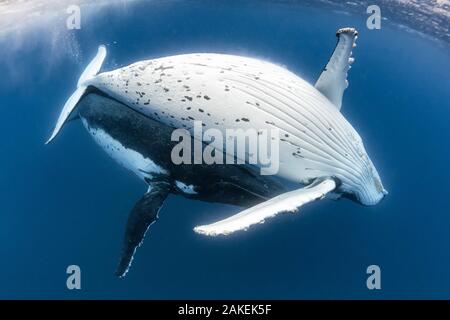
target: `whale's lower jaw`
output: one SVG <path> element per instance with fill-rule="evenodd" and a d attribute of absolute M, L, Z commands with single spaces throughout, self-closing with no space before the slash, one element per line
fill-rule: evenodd
<path fill-rule="evenodd" d="M 374 191 L 360 190 L 355 191 L 355 190 L 344 191 L 342 189 L 340 193 L 343 198 L 345 198 L 349 199 L 361 205 L 366 206 L 372 206 L 376 205 L 382 201 L 387 194 L 387 191 L 380 193 Z"/>
<path fill-rule="evenodd" d="M 349 199 L 359 204 L 366 206 L 372 206 L 377 204 L 384 198 L 387 193 L 387 191 L 382 187 L 375 171 L 375 175 L 372 174 L 371 170 L 367 170 L 367 173 L 365 174 L 359 179 L 355 181 L 348 180 L 344 177 L 342 180 L 338 177 L 334 177 L 339 181 L 339 185 L 335 192 L 341 194 L 345 198 Z"/>

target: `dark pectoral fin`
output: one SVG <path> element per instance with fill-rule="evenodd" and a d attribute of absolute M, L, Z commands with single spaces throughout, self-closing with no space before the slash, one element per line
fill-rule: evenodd
<path fill-rule="evenodd" d="M 170 191 L 170 184 L 165 182 L 151 183 L 149 190 L 135 205 L 128 218 L 122 252 L 119 264 L 116 271 L 117 276 L 122 277 L 126 274 L 131 264 L 135 252 L 137 248 L 142 242 L 146 232 L 152 223 L 157 220 L 159 211 L 163 203 Z"/>

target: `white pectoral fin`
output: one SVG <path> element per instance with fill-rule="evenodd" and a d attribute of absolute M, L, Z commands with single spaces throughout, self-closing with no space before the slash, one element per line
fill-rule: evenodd
<path fill-rule="evenodd" d="M 63 126 L 66 122 L 76 105 L 83 95 L 86 89 L 86 87 L 82 86 L 76 89 L 76 90 L 69 98 L 66 102 L 58 118 L 56 125 L 53 130 L 51 135 L 47 141 L 46 140 L 46 144 L 50 143 L 57 135 L 60 131 Z"/>
<path fill-rule="evenodd" d="M 244 230 L 255 224 L 262 223 L 268 218 L 273 217 L 283 212 L 296 212 L 300 206 L 313 201 L 324 197 L 329 192 L 336 188 L 336 182 L 331 177 L 323 180 L 317 180 L 310 185 L 303 188 L 292 191 L 282 194 L 248 209 L 228 218 L 212 224 L 194 227 L 194 231 L 198 233 L 210 236 L 223 235 L 227 235 L 239 230 Z"/>
<path fill-rule="evenodd" d="M 96 56 L 91 61 L 85 69 L 79 78 L 77 85 L 77 86 L 81 86 L 85 81 L 96 75 L 97 75 L 100 70 L 105 58 L 107 53 L 106 48 L 104 45 L 100 45 L 97 52 Z"/>
<path fill-rule="evenodd" d="M 358 32 L 353 28 L 342 28 L 337 31 L 336 35 L 338 39 L 337 44 L 330 59 L 314 86 L 323 94 L 340 110 L 342 102 L 343 93 L 348 86 L 347 73 L 351 66 L 350 65 L 354 62 L 354 58 L 352 56 L 352 49 L 356 46 L 355 42 L 357 38 Z"/>
<path fill-rule="evenodd" d="M 79 78 L 76 91 L 74 92 L 66 102 L 59 116 L 56 124 L 49 139 L 46 142 L 46 144 L 50 143 L 58 134 L 76 106 L 88 87 L 83 83 L 97 75 L 106 56 L 106 47 L 102 45 L 98 47 L 98 51 L 96 55 L 86 68 Z"/>

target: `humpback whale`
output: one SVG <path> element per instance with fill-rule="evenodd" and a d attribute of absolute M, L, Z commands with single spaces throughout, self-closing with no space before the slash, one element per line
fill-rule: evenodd
<path fill-rule="evenodd" d="M 284 212 L 295 212 L 304 204 L 326 197 L 334 199 L 345 197 L 364 205 L 375 205 L 387 194 L 378 173 L 366 152 L 361 138 L 341 112 L 343 94 L 348 85 L 347 73 L 354 61 L 352 54 L 358 32 L 352 27 L 337 30 L 337 45 L 314 86 L 285 68 L 272 63 L 253 58 L 232 55 L 208 53 L 190 53 L 137 62 L 115 70 L 99 73 L 106 54 L 106 47 L 100 46 L 97 54 L 80 76 L 76 90 L 65 103 L 48 143 L 54 139 L 68 120 L 79 118 L 94 140 L 114 159 L 141 179 L 148 188 L 129 214 L 120 258 L 116 273 L 121 278 L 129 269 L 135 253 L 151 224 L 157 220 L 160 209 L 169 194 L 178 194 L 190 199 L 237 205 L 244 210 L 221 221 L 195 227 L 193 231 L 207 236 L 226 235 L 249 227 Z M 194 121 L 201 121 L 205 128 L 214 128 L 222 132 L 229 128 L 279 130 L 279 169 L 275 175 L 260 175 L 259 164 L 174 164 L 171 160 L 171 152 L 176 142 L 171 140 L 171 133 L 181 127 L 191 133 Z"/>

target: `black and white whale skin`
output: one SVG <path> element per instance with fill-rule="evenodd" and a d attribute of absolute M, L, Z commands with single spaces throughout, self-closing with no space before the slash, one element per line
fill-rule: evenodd
<path fill-rule="evenodd" d="M 100 46 L 97 55 L 81 75 L 76 90 L 65 104 L 52 134 L 47 143 L 53 140 L 69 117 L 79 118 L 96 142 L 116 161 L 134 173 L 148 185 L 148 189 L 129 214 L 120 261 L 116 274 L 122 278 L 128 271 L 134 254 L 150 225 L 157 219 L 159 211 L 169 193 L 178 194 L 191 199 L 237 205 L 247 209 L 222 221 L 194 228 L 197 233 L 208 235 L 226 235 L 264 221 L 280 213 L 297 211 L 300 206 L 328 195 L 334 199 L 345 196 L 365 205 L 375 205 L 387 194 L 358 134 L 340 112 L 343 93 L 347 86 L 347 72 L 353 62 L 352 52 L 357 36 L 356 29 L 344 28 L 337 31 L 338 43 L 328 63 L 314 86 L 282 67 L 256 59 L 229 55 L 200 53 L 179 55 L 144 61 L 111 71 L 98 74 L 106 55 L 106 47 Z M 279 130 L 279 172 L 274 176 L 260 175 L 261 164 L 173 164 L 170 153 L 177 142 L 170 141 L 173 129 L 184 128 L 193 134 L 193 120 L 201 120 L 206 129 L 215 128 L 225 134 L 226 129 Z M 289 184 L 298 184 L 297 188 L 285 187 Z"/>

